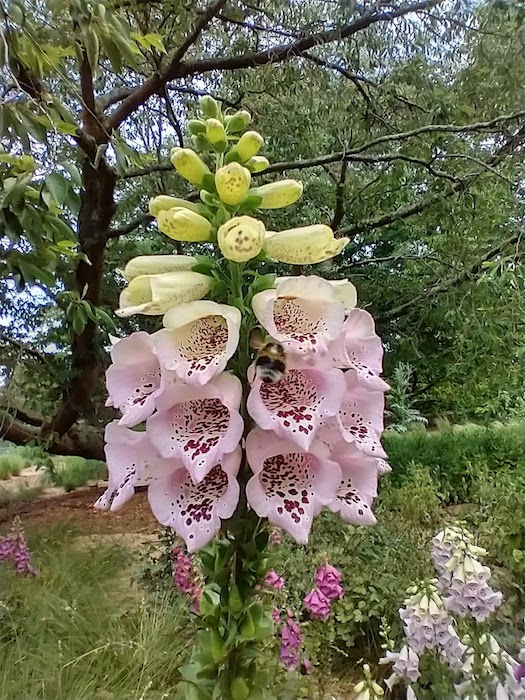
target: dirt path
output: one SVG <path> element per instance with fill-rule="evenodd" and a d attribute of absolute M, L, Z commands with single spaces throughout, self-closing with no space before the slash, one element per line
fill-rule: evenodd
<path fill-rule="evenodd" d="M 27 529 L 50 525 L 61 522 L 66 523 L 81 530 L 83 534 L 133 533 L 153 533 L 158 526 L 150 511 L 145 493 L 137 493 L 123 509 L 116 513 L 98 511 L 93 508 L 93 504 L 104 491 L 104 487 L 84 487 L 74 491 L 41 500 L 25 501 L 17 501 L 0 506 L 0 532 L 9 529 L 12 519 L 18 515 Z"/>

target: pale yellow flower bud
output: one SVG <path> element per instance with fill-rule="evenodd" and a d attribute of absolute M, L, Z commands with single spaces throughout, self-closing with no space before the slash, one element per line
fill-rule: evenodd
<path fill-rule="evenodd" d="M 206 135 L 211 144 L 215 144 L 223 142 L 226 140 L 226 135 L 224 127 L 222 123 L 217 119 L 206 119 Z"/>
<path fill-rule="evenodd" d="M 236 145 L 235 150 L 242 162 L 246 161 L 255 156 L 260 149 L 263 143 L 263 138 L 257 131 L 246 131 L 241 137 Z"/>
<path fill-rule="evenodd" d="M 258 255 L 263 248 L 265 228 L 262 222 L 248 216 L 235 217 L 224 224 L 218 229 L 217 240 L 220 249 L 226 259 L 239 263 L 248 261 Z"/>
<path fill-rule="evenodd" d="M 236 205 L 242 202 L 245 198 L 250 187 L 251 177 L 250 171 L 238 163 L 234 162 L 221 168 L 216 172 L 215 179 L 215 183 L 220 199 L 225 203 L 229 205 Z"/>
<path fill-rule="evenodd" d="M 194 242 L 210 240 L 210 236 L 212 229 L 211 223 L 204 217 L 192 211 L 181 208 L 176 208 L 166 211 L 160 211 L 157 218 L 159 230 L 174 240 Z"/>
<path fill-rule="evenodd" d="M 120 295 L 120 307 L 116 312 L 117 316 L 126 317 L 135 314 L 157 315 L 164 314 L 170 309 L 180 304 L 201 299 L 211 290 L 212 278 L 202 274 L 191 271 L 179 271 L 150 275 L 143 275 L 133 278 L 128 286 Z"/>
<path fill-rule="evenodd" d="M 255 156 L 245 163 L 245 166 L 253 173 L 257 173 L 261 172 L 265 170 L 269 167 L 270 163 L 269 163 L 268 159 L 262 156 Z"/>
<path fill-rule="evenodd" d="M 171 162 L 179 174 L 191 183 L 197 186 L 201 186 L 203 178 L 207 175 L 211 173 L 207 166 L 193 150 L 185 148 L 174 148 L 171 152 Z"/>
<path fill-rule="evenodd" d="M 150 214 L 156 217 L 160 211 L 168 210 L 176 207 L 181 208 L 185 208 L 193 211 L 198 212 L 198 205 L 194 203 L 178 198 L 166 195 L 159 195 L 150 199 L 149 206 L 149 210 Z"/>
<path fill-rule="evenodd" d="M 183 271 L 191 270 L 196 263 L 196 259 L 190 256 L 178 255 L 148 255 L 135 257 L 127 263 L 122 273 L 126 280 L 130 281 L 136 277 L 140 276 L 164 273 L 166 272 Z"/>
<path fill-rule="evenodd" d="M 251 189 L 248 195 L 253 195 L 261 197 L 262 201 L 258 206 L 262 209 L 269 209 L 282 208 L 290 205 L 296 202 L 302 194 L 303 190 L 303 186 L 301 182 L 293 180 L 284 180 L 264 185 Z"/>
<path fill-rule="evenodd" d="M 297 265 L 319 263 L 329 259 L 339 254 L 349 242 L 348 238 L 335 239 L 332 229 L 325 225 L 317 224 L 310 226 L 303 227 L 277 232 L 267 232 L 264 245 L 264 249 L 268 257 L 280 262 Z"/>
<path fill-rule="evenodd" d="M 250 113 L 245 110 L 241 110 L 230 116 L 225 116 L 225 122 L 227 130 L 231 133 L 242 131 L 251 121 L 251 117 Z"/>

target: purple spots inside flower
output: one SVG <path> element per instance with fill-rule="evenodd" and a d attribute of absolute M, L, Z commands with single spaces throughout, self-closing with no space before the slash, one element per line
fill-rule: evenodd
<path fill-rule="evenodd" d="M 266 408 L 270 412 L 273 422 L 281 422 L 286 429 L 290 428 L 292 433 L 299 432 L 309 436 L 315 428 L 314 417 L 321 404 L 321 397 L 318 388 L 318 381 L 312 378 L 311 373 L 295 369 L 289 369 L 284 378 L 279 383 L 262 383 L 259 390 L 261 398 Z"/>
<path fill-rule="evenodd" d="M 219 441 L 227 432 L 230 420 L 230 414 L 228 408 L 217 398 L 207 398 L 178 404 L 169 412 L 171 431 L 171 440 L 179 443 L 183 451 L 189 455 L 190 459 L 201 463 L 209 452 L 218 445 Z"/>
<path fill-rule="evenodd" d="M 308 352 L 314 349 L 318 342 L 317 336 L 327 331 L 325 319 L 325 304 L 309 300 L 292 297 L 281 297 L 276 299 L 273 310 L 274 322 L 278 333 L 291 339 L 299 346 L 295 348 L 300 352 Z"/>

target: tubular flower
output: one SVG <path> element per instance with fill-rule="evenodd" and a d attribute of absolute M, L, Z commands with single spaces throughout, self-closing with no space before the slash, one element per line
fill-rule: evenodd
<path fill-rule="evenodd" d="M 158 274 L 169 272 L 186 271 L 190 271 L 196 263 L 196 259 L 190 256 L 178 255 L 153 255 L 151 256 L 139 256 L 129 261 L 122 272 L 123 275 L 128 282 L 139 276 Z"/>
<path fill-rule="evenodd" d="M 321 263 L 340 254 L 350 240 L 346 238 L 335 239 L 332 229 L 328 226 L 320 224 L 313 225 L 276 232 L 267 232 L 265 240 L 264 250 L 269 258 L 280 262 L 297 265 Z"/>
<path fill-rule="evenodd" d="M 212 175 L 209 169 L 206 165 L 193 150 L 185 148 L 174 148 L 171 152 L 170 160 L 177 171 L 180 175 L 194 185 L 200 187 L 206 175 Z"/>
<path fill-rule="evenodd" d="M 257 131 L 247 131 L 242 135 L 237 144 L 234 151 L 242 162 L 247 161 L 257 154 L 263 143 L 263 138 Z"/>
<path fill-rule="evenodd" d="M 212 228 L 211 223 L 203 216 L 193 211 L 183 208 L 175 208 L 167 210 L 162 210 L 157 214 L 157 219 L 159 230 L 174 240 L 190 242 L 201 242 L 210 240 Z"/>
<path fill-rule="evenodd" d="M 215 176 L 215 183 L 219 197 L 226 204 L 234 206 L 241 203 L 247 196 L 251 180 L 251 172 L 236 161 L 224 166 L 218 170 Z"/>
<path fill-rule="evenodd" d="M 281 437 L 291 440 L 301 448 L 307 450 L 311 445 L 323 417 L 336 415 L 340 407 L 344 389 L 344 377 L 338 369 L 322 370 L 297 360 L 290 363 L 284 376 L 278 383 L 264 383 L 260 377 L 255 377 L 247 402 L 248 412 L 260 427 L 266 430 L 272 430 Z"/>
<path fill-rule="evenodd" d="M 141 275 L 132 279 L 127 288 L 121 292 L 119 301 L 120 307 L 116 312 L 117 316 L 126 317 L 134 314 L 157 315 L 164 314 L 170 309 L 182 303 L 198 300 L 205 296 L 211 289 L 211 278 L 205 275 L 190 271 L 177 271 L 151 275 Z"/>
<path fill-rule="evenodd" d="M 347 390 L 342 402 L 341 408 L 336 418 L 343 439 L 347 442 L 354 443 L 357 448 L 366 454 L 374 457 L 385 458 L 386 456 L 380 442 L 380 436 L 383 430 L 384 395 L 382 391 L 372 391 L 361 385 L 354 370 L 348 370 L 345 374 L 346 386 Z"/>
<path fill-rule="evenodd" d="M 328 563 L 326 563 L 316 570 L 315 579 L 315 586 L 331 601 L 341 599 L 344 594 L 344 590 L 340 584 L 342 575 L 340 571 Z"/>
<path fill-rule="evenodd" d="M 309 451 L 300 449 L 291 441 L 278 438 L 273 433 L 256 428 L 247 436 L 246 447 L 248 461 L 254 474 L 246 486 L 247 502 L 260 517 L 267 517 L 271 523 L 283 528 L 300 544 L 306 544 L 313 519 L 333 498 L 341 477 L 340 467 L 328 458 L 328 449 L 320 444 L 312 446 Z"/>
<path fill-rule="evenodd" d="M 197 213 L 199 212 L 199 205 L 180 198 L 164 195 L 159 195 L 149 200 L 149 211 L 152 216 L 157 217 L 160 212 L 169 210 L 175 208 L 185 208 Z"/>
<path fill-rule="evenodd" d="M 332 285 L 319 277 L 314 275 L 289 278 L 278 284 L 277 288 L 264 291 L 255 295 L 252 304 L 254 312 L 259 322 L 273 338 L 283 345 L 287 351 L 303 354 L 322 353 L 327 351 L 330 342 L 339 336 L 342 330 L 345 313 L 344 306 L 335 296 Z"/>
<path fill-rule="evenodd" d="M 106 373 L 106 381 L 109 397 L 106 405 L 118 408 L 122 413 L 122 417 L 119 421 L 119 425 L 126 426 L 135 426 L 148 418 L 155 411 L 155 400 L 161 390 L 161 372 L 158 359 L 155 351 L 153 338 L 145 332 L 139 331 L 115 343 L 111 350 L 112 363 Z"/>
<path fill-rule="evenodd" d="M 123 507 L 134 495 L 136 486 L 144 486 L 149 485 L 162 478 L 173 469 L 173 464 L 167 460 L 162 459 L 151 443 L 148 435 L 144 432 L 134 431 L 121 426 L 115 420 L 107 425 L 105 433 L 105 451 L 109 474 L 108 487 L 93 506 L 100 510 L 107 510 L 116 511 Z"/>
<path fill-rule="evenodd" d="M 283 577 L 277 574 L 274 570 L 270 570 L 265 577 L 265 581 L 266 585 L 277 590 L 283 590 L 285 583 Z"/>
<path fill-rule="evenodd" d="M 395 652 L 387 651 L 385 657 L 379 660 L 379 664 L 392 664 L 392 675 L 385 681 L 390 691 L 398 681 L 403 680 L 413 683 L 417 681 L 420 677 L 419 662 L 419 656 L 410 646 L 404 645 L 399 652 Z"/>
<path fill-rule="evenodd" d="M 287 618 L 282 627 L 281 636 L 280 661 L 289 672 L 293 670 L 300 664 L 301 634 L 300 627 L 298 623 L 290 612 L 287 613 Z"/>
<path fill-rule="evenodd" d="M 238 446 L 243 430 L 243 420 L 238 412 L 242 390 L 240 380 L 225 371 L 203 387 L 180 384 L 173 384 L 167 387 L 157 399 L 157 413 L 147 420 L 147 432 L 153 444 L 163 457 L 180 460 L 183 466 L 187 469 L 195 483 L 201 482 L 225 454 L 229 454 Z"/>
<path fill-rule="evenodd" d="M 361 453 L 355 446 L 341 442 L 331 451 L 331 457 L 340 465 L 342 472 L 342 479 L 335 498 L 328 506 L 334 513 L 339 513 L 342 519 L 355 525 L 370 526 L 376 524 L 376 519 L 371 510 L 372 503 L 377 494 L 377 480 L 378 476 L 376 460 Z"/>
<path fill-rule="evenodd" d="M 161 524 L 173 528 L 178 535 L 184 539 L 188 551 L 192 553 L 204 546 L 219 533 L 221 520 L 231 517 L 239 501 L 239 485 L 236 478 L 241 459 L 241 449 L 237 448 L 213 463 L 206 475 L 199 483 L 195 483 L 182 462 L 176 461 L 171 472 L 151 485 L 148 490 L 148 497 L 153 514 Z"/>
<path fill-rule="evenodd" d="M 181 305 L 165 314 L 163 321 L 165 329 L 155 333 L 155 343 L 160 363 L 168 370 L 173 370 L 179 379 L 190 384 L 203 385 L 225 369 L 228 361 L 238 347 L 241 318 L 240 311 L 235 307 L 216 303 L 211 301 L 197 301 Z"/>
<path fill-rule="evenodd" d="M 354 370 L 358 381 L 373 390 L 384 391 L 388 389 L 388 385 L 380 376 L 382 369 L 383 348 L 380 338 L 376 335 L 374 321 L 369 313 L 361 309 L 353 309 L 349 314 L 343 326 L 343 333 L 331 344 L 330 351 L 334 365 L 341 368 L 348 368 Z"/>
<path fill-rule="evenodd" d="M 263 209 L 270 209 L 283 208 L 295 203 L 301 196 L 303 192 L 303 184 L 295 180 L 289 179 L 263 185 L 249 190 L 248 195 L 259 197 L 263 200 L 258 204 L 258 208 Z"/>
<path fill-rule="evenodd" d="M 221 251 L 226 259 L 239 263 L 245 262 L 257 256 L 261 251 L 263 246 L 265 230 L 264 224 L 256 219 L 248 216 L 240 216 L 231 219 L 220 227 L 217 234 L 217 242 Z"/>
<path fill-rule="evenodd" d="M 325 596 L 323 592 L 317 589 L 313 589 L 304 597 L 303 602 L 304 606 L 312 618 L 324 620 L 328 619 L 331 611 L 330 600 Z"/>
<path fill-rule="evenodd" d="M 339 280 L 324 280 L 327 282 L 333 287 L 334 295 L 337 300 L 343 303 L 343 304 L 347 313 L 354 309 L 357 303 L 357 292 L 355 287 L 347 278 Z M 295 278 L 291 277 L 277 277 L 275 286 L 278 286 L 282 282 Z"/>

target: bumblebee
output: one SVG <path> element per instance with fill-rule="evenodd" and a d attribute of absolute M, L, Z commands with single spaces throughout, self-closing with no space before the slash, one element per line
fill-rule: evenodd
<path fill-rule="evenodd" d="M 278 383 L 283 377 L 286 370 L 286 353 L 282 345 L 272 339 L 262 337 L 259 330 L 255 329 L 251 334 L 250 343 L 252 347 L 257 351 L 255 362 L 255 374 L 265 383 Z"/>

